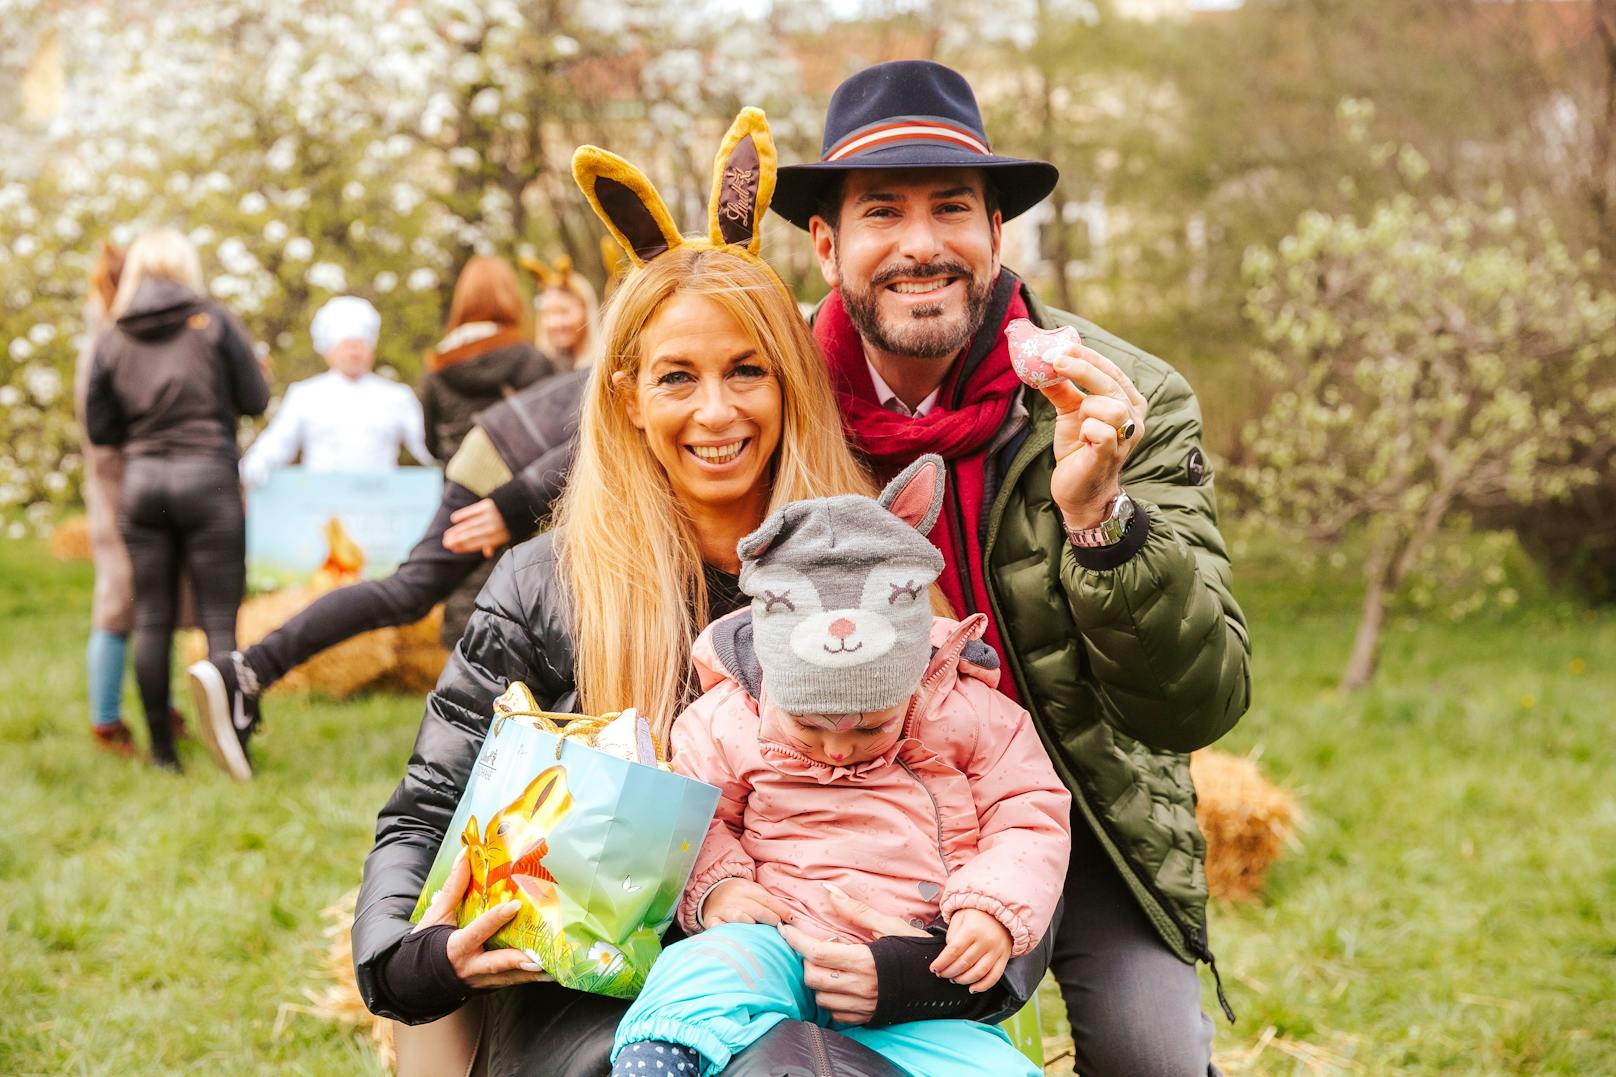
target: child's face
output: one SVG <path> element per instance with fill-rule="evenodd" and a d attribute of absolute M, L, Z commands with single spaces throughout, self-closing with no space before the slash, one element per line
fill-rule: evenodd
<path fill-rule="evenodd" d="M 899 737 L 909 700 L 884 710 L 840 715 L 788 715 L 787 736 L 796 747 L 811 759 L 833 766 L 849 766 L 879 757 L 890 749 Z"/>

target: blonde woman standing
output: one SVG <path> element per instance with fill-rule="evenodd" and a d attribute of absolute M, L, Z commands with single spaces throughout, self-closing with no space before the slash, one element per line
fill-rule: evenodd
<path fill-rule="evenodd" d="M 96 343 L 86 391 L 84 427 L 93 445 L 121 447 L 125 466 L 117 520 L 133 571 L 133 623 L 136 677 L 148 726 L 153 763 L 167 770 L 180 770 L 169 719 L 169 661 L 182 573 L 192 580 L 198 617 L 212 653 L 227 653 L 234 649 L 236 617 L 245 582 L 244 514 L 237 476 L 236 428 L 239 417 L 263 412 L 270 393 L 240 321 L 204 295 L 197 252 L 179 232 L 161 229 L 142 236 L 130 248 L 110 311 L 114 324 Z"/>
<path fill-rule="evenodd" d="M 600 343 L 597 295 L 591 284 L 572 267 L 570 259 L 563 256 L 552 268 L 535 259 L 523 258 L 522 265 L 535 275 L 541 287 L 536 299 L 536 341 L 539 348 L 563 370 L 590 366 L 596 361 Z"/>

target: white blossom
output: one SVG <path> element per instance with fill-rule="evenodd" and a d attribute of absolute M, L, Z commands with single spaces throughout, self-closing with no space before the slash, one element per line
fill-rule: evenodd
<path fill-rule="evenodd" d="M 345 291 L 347 287 L 346 278 L 342 267 L 332 262 L 323 261 L 312 264 L 305 275 L 306 281 L 312 286 L 336 293 Z"/>

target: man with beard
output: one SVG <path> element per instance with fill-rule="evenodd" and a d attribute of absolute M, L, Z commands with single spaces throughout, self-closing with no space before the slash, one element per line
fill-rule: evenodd
<path fill-rule="evenodd" d="M 1051 965 L 1065 997 L 1082 1074 L 1166 1075 L 1211 1073 L 1212 1022 L 1201 1011 L 1196 961 L 1209 961 L 1203 839 L 1196 824 L 1187 753 L 1215 741 L 1243 715 L 1249 700 L 1249 642 L 1216 520 L 1210 470 L 1202 452 L 1200 410 L 1189 385 L 1169 365 L 1071 314 L 1046 308 L 1000 260 L 1001 224 L 1045 198 L 1059 177 L 1053 165 L 993 154 L 970 86 L 955 71 L 927 61 L 875 65 L 845 81 L 831 99 L 820 162 L 781 168 L 772 206 L 808 233 L 831 293 L 816 313 L 814 329 L 831 369 L 849 434 L 883 482 L 924 452 L 942 454 L 949 466 L 948 500 L 931 536 L 948 563 L 939 584 L 957 614 L 988 613 L 988 637 L 1010 673 L 999 685 L 1028 709 L 1073 800 L 1073 844 L 1063 918 L 1054 932 Z M 863 946 L 800 940 L 809 983 L 828 1010 L 872 1015 L 875 977 L 887 940 Z M 1016 318 L 1079 329 L 1083 343 L 1050 353 L 1057 378 L 1037 392 L 1023 387 L 1012 366 L 1004 329 Z M 883 997 L 880 1022 L 953 1015 L 948 993 L 915 990 L 914 1011 Z"/>

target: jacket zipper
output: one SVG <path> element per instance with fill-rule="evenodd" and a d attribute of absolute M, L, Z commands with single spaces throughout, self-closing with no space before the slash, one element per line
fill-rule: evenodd
<path fill-rule="evenodd" d="M 809 1023 L 806 1026 L 809 1038 L 812 1044 L 816 1070 L 815 1077 L 835 1077 L 824 1041 L 822 1029 L 817 1024 Z"/>
<path fill-rule="evenodd" d="M 1187 950 L 1194 956 L 1207 963 L 1214 977 L 1217 996 L 1224 1015 L 1232 1024 L 1236 1017 L 1228 1001 L 1204 930 L 1192 930 L 1157 887 L 1127 853 L 1103 813 L 1096 810 L 1080 781 L 1076 794 L 1083 797 L 1089 814 L 1098 822 L 1122 862 L 1150 896 L 1157 906 L 1179 931 Z M 983 544 L 983 570 L 993 617 L 1002 624 L 1002 617 L 990 582 L 989 555 L 996 541 L 1004 508 L 1014 487 L 1032 459 L 1053 445 L 1053 428 L 1045 432 L 1033 431 L 1007 470 L 990 510 L 988 534 Z M 1014 667 L 1013 674 L 1020 673 L 1019 658 L 1008 652 L 1004 657 Z M 1018 683 L 1024 683 L 1024 678 L 1018 678 Z"/>
<path fill-rule="evenodd" d="M 961 582 L 961 592 L 965 610 L 961 620 L 978 612 L 974 603 L 974 591 L 970 569 L 968 549 L 965 533 L 966 520 L 956 492 L 957 486 L 951 473 L 950 478 L 948 498 L 952 509 L 952 537 L 955 548 L 955 563 L 964 570 Z"/>
<path fill-rule="evenodd" d="M 901 759 L 896 759 L 897 763 L 916 783 L 927 796 L 933 807 L 935 826 L 935 837 L 936 847 L 943 870 L 945 880 L 950 873 L 944 851 L 941 824 L 940 808 L 933 793 L 925 784 L 907 762 Z"/>

